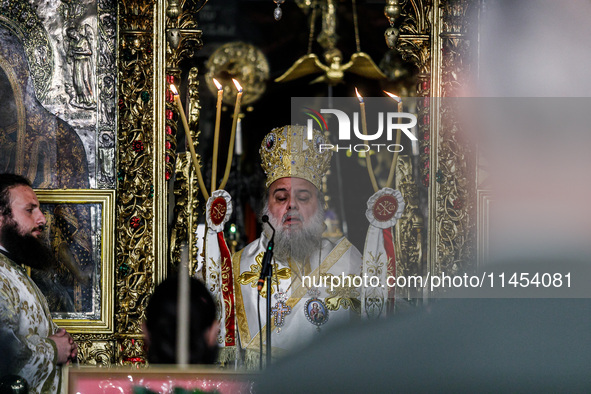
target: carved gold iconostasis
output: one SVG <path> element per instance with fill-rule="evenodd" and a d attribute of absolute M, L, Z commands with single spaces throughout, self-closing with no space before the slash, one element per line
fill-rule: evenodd
<path fill-rule="evenodd" d="M 418 117 L 419 156 L 400 155 L 395 187 L 403 193 L 407 209 L 396 228 L 397 275 L 470 272 L 476 265 L 476 151 L 465 143 L 453 106 L 437 97 L 453 97 L 470 78 L 469 58 L 475 51 L 473 12 L 482 5 L 478 0 L 389 0 L 382 3 L 328 0 L 284 2 L 281 21 L 273 18 L 273 1 L 232 1 L 228 3 L 186 0 L 150 1 L 50 1 L 36 8 L 24 1 L 1 2 L 0 91 L 4 98 L 0 120 L 0 170 L 18 172 L 30 177 L 52 219 L 51 243 L 64 254 L 85 255 L 86 266 L 70 272 L 65 288 L 73 302 L 53 313 L 80 343 L 80 363 L 105 365 L 145 363 L 141 326 L 145 308 L 155 285 L 179 264 L 182 249 L 189 245 L 189 259 L 194 272 L 201 252 L 194 243 L 197 226 L 202 222 L 204 207 L 191 161 L 170 84 L 178 87 L 204 175 L 210 177 L 215 96 L 207 87 L 212 75 L 224 80 L 225 87 L 233 76 L 241 81 L 254 99 L 243 106 L 240 116 L 243 152 L 235 155 L 227 188 L 241 206 L 233 220 L 239 234 L 233 243 L 239 246 L 258 231 L 254 216 L 259 190 L 249 185 L 261 182 L 256 153 L 263 136 L 274 127 L 289 123 L 289 99 L 293 96 L 351 96 L 355 85 L 376 96 L 384 89 L 419 98 L 414 112 Z M 227 148 L 235 93 L 226 94 L 219 151 Z M 350 204 L 362 211 L 372 189 L 367 179 L 357 187 L 369 192 Z M 86 270 L 92 270 L 93 290 L 85 293 L 73 280 L 84 281 Z M 91 305 L 101 308 L 98 314 L 82 319 L 77 313 L 92 309 Z M 360 157 L 344 159 L 343 166 L 360 166 Z M 337 196 L 336 185 L 328 183 L 327 196 Z M 219 167 L 222 174 L 227 154 L 220 153 Z M 350 229 L 353 242 L 363 236 Z M 376 157 L 376 164 L 392 159 Z M 289 70 L 303 64 L 294 75 Z M 327 204 L 339 204 L 336 197 Z"/>

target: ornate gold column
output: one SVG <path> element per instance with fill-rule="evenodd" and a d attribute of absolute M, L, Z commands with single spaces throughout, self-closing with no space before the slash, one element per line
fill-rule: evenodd
<path fill-rule="evenodd" d="M 124 364 L 145 362 L 142 344 L 141 323 L 144 318 L 144 309 L 156 283 L 162 279 L 166 272 L 166 208 L 167 202 L 164 157 L 165 144 L 164 127 L 164 6 L 161 2 L 133 0 L 119 2 L 119 88 L 117 201 L 116 214 L 115 329 L 115 362 Z"/>
<path fill-rule="evenodd" d="M 186 244 L 189 249 L 189 267 L 192 268 L 197 259 L 197 249 L 195 239 L 198 213 L 197 209 L 198 191 L 196 176 L 190 155 L 184 155 L 175 161 L 177 122 L 167 116 L 166 125 L 167 149 L 166 156 L 167 174 L 176 174 L 174 189 L 174 223 L 170 243 L 170 260 L 173 265 L 177 265 L 181 258 L 181 250 Z M 197 15 L 206 2 L 198 9 L 182 9 L 176 0 L 169 0 L 166 12 L 166 34 L 167 38 L 166 75 L 167 83 L 181 84 L 181 72 L 179 65 L 182 60 L 193 57 L 203 45 L 202 38 L 202 31 L 197 28 Z M 198 71 L 196 66 L 189 71 L 186 99 L 188 106 L 187 117 L 193 142 L 197 148 L 199 132 L 197 130 L 200 112 Z M 173 97 L 167 92 L 166 113 L 173 112 L 176 120 L 178 110 L 173 103 Z M 200 162 L 194 164 L 200 167 Z"/>
<path fill-rule="evenodd" d="M 429 199 L 428 242 L 416 240 L 416 242 L 426 242 L 427 252 L 419 257 L 423 273 L 439 274 L 443 271 L 450 274 L 474 270 L 476 261 L 475 246 L 476 237 L 475 228 L 475 178 L 476 166 L 474 149 L 462 137 L 462 132 L 452 100 L 469 81 L 471 54 L 477 44 L 470 33 L 474 25 L 471 17 L 480 5 L 478 0 L 410 0 L 401 4 L 400 25 L 400 35 L 397 41 L 396 48 L 406 60 L 415 64 L 419 71 L 417 93 L 424 98 L 418 102 L 418 117 L 420 150 L 419 171 L 422 185 L 428 189 Z"/>
<path fill-rule="evenodd" d="M 431 142 L 432 126 L 432 114 L 431 86 L 437 83 L 437 72 L 432 72 L 434 47 L 437 41 L 433 39 L 434 24 L 435 14 L 437 10 L 431 0 L 411 0 L 401 4 L 401 13 L 395 20 L 400 20 L 399 37 L 396 43 L 396 48 L 401 54 L 403 59 L 414 64 L 418 70 L 417 94 L 420 98 L 417 103 L 419 150 L 419 182 L 427 189 L 430 184 Z M 424 223 L 418 209 L 410 209 L 417 204 L 419 190 L 413 185 L 414 181 L 411 171 L 406 167 L 411 165 L 403 162 L 397 177 L 397 187 L 403 189 L 408 211 L 402 219 L 397 231 L 397 237 L 400 247 L 400 262 L 397 275 L 425 275 L 428 269 L 427 239 L 424 235 Z M 412 231 L 409 233 L 401 233 L 402 228 Z"/>
<path fill-rule="evenodd" d="M 476 35 L 471 35 L 474 26 L 473 19 L 477 14 L 481 2 L 473 0 L 435 0 L 435 30 L 433 52 L 433 69 L 438 71 L 433 77 L 433 96 L 440 98 L 433 101 L 431 114 L 433 120 L 431 146 L 430 211 L 432 216 L 429 225 L 430 236 L 429 271 L 433 274 L 455 274 L 474 271 L 476 264 L 476 159 L 475 148 L 469 145 L 459 120 L 454 98 L 460 95 L 470 80 L 472 54 L 477 44 Z"/>
<path fill-rule="evenodd" d="M 167 209 L 168 205 L 168 182 L 174 174 L 176 158 L 177 110 L 173 105 L 169 85 L 173 83 L 179 86 L 181 73 L 179 63 L 184 57 L 192 55 L 202 46 L 201 31 L 196 29 L 196 14 L 199 10 L 182 10 L 183 5 L 174 0 L 163 2 L 135 0 L 127 0 L 119 3 L 119 108 L 116 228 L 115 345 L 114 361 L 121 364 L 144 363 L 145 359 L 141 329 L 145 308 L 155 286 L 166 276 L 168 265 Z"/>

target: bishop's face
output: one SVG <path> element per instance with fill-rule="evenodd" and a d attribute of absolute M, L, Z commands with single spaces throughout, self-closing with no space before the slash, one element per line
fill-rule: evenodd
<path fill-rule="evenodd" d="M 269 188 L 268 195 L 268 209 L 273 223 L 278 225 L 283 229 L 289 231 L 297 231 L 306 228 L 318 210 L 318 192 L 316 187 L 309 181 L 299 178 L 281 178 L 272 183 Z"/>

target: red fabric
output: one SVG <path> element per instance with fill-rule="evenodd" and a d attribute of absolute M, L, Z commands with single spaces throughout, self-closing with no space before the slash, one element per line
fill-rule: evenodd
<path fill-rule="evenodd" d="M 232 265 L 230 252 L 224 239 L 223 232 L 218 232 L 217 235 L 221 256 L 222 293 L 225 309 L 225 327 L 226 331 L 225 346 L 233 346 L 236 344 L 235 319 L 235 312 L 234 297 L 233 284 Z"/>
<path fill-rule="evenodd" d="M 384 248 L 386 252 L 388 259 L 388 263 L 387 272 L 391 272 L 394 277 L 396 277 L 396 261 L 394 247 L 393 239 L 392 228 L 384 229 L 382 231 L 384 239 Z M 389 300 L 391 300 L 388 304 L 388 313 L 394 312 L 395 298 L 395 286 L 391 286 L 393 287 L 389 287 L 388 294 Z"/>

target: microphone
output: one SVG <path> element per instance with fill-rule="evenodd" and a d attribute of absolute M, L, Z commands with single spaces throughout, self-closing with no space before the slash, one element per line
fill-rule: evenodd
<path fill-rule="evenodd" d="M 263 223 L 265 223 L 273 230 L 272 235 L 270 240 L 267 245 L 263 258 L 260 278 L 257 283 L 257 288 L 259 293 L 260 293 L 264 285 L 266 277 L 270 276 L 271 270 L 271 263 L 273 255 L 274 241 L 275 230 L 269 221 L 269 217 L 267 215 L 263 215 L 261 219 Z"/>

